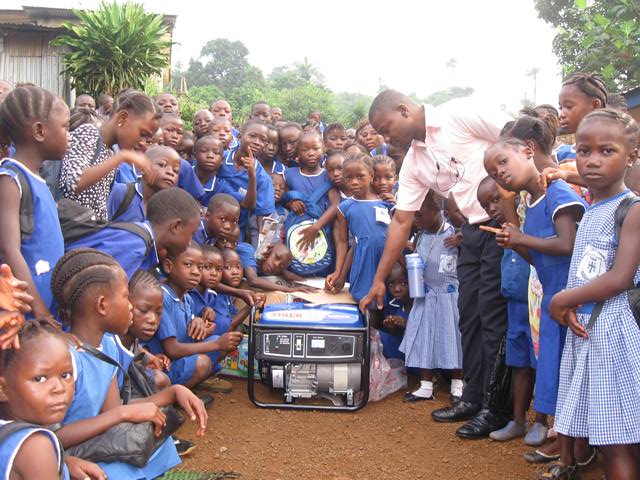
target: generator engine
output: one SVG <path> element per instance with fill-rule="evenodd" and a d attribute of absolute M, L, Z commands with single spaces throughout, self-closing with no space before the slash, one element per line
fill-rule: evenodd
<path fill-rule="evenodd" d="M 252 324 L 249 354 L 249 365 L 253 365 L 252 354 L 258 362 L 261 380 L 273 390 L 282 391 L 284 403 L 276 404 L 279 408 L 295 403 L 296 399 L 330 399 L 334 408 L 361 408 L 363 389 L 368 393 L 369 356 L 368 351 L 368 326 L 354 305 L 331 305 L 321 306 L 299 303 L 266 305 L 258 323 Z M 259 406 L 272 406 L 253 399 L 252 376 L 249 375 L 250 398 Z M 305 405 L 296 404 L 299 409 Z"/>

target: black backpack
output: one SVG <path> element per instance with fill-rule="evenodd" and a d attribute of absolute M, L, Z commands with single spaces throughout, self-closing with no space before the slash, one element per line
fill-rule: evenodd
<path fill-rule="evenodd" d="M 640 201 L 640 197 L 634 196 L 630 196 L 623 199 L 617 208 L 614 215 L 615 235 L 616 240 L 619 240 L 621 229 L 627 214 L 632 206 Z M 631 284 L 627 291 L 628 301 L 636 322 L 640 329 L 640 286 L 634 284 L 632 279 Z M 588 321 L 587 330 L 592 327 L 603 308 L 604 302 L 597 302 Z"/>
<path fill-rule="evenodd" d="M 48 430 L 47 428 L 37 425 L 22 421 L 13 421 L 0 426 L 0 445 L 12 434 L 22 430 L 32 428 Z M 60 442 L 54 434 L 54 437 L 57 441 L 60 453 L 60 457 L 59 462 L 60 462 L 59 471 L 58 471 L 60 479 L 64 479 L 64 450 Z"/>
<path fill-rule="evenodd" d="M 135 234 L 144 240 L 146 248 L 145 253 L 145 258 L 149 253 L 154 244 L 153 238 L 147 229 L 135 223 L 119 222 L 103 222 L 98 220 L 94 211 L 70 199 L 63 198 L 57 202 L 59 220 L 64 239 L 65 246 L 73 243 L 85 237 L 96 233 L 108 227 L 124 230 Z"/>

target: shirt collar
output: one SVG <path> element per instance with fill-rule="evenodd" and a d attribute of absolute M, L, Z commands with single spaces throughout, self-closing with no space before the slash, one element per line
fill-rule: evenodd
<path fill-rule="evenodd" d="M 415 138 L 412 142 L 412 146 L 424 147 L 432 141 L 433 134 L 438 131 L 439 131 L 442 125 L 442 119 L 437 110 L 434 106 L 428 104 L 424 104 L 423 107 L 424 111 L 425 123 L 425 141 L 415 140 Z"/>
<path fill-rule="evenodd" d="M 166 284 L 162 284 L 164 285 L 161 285 L 161 289 L 175 302 L 180 303 L 182 299 L 180 299 L 172 288 L 172 287 Z"/>

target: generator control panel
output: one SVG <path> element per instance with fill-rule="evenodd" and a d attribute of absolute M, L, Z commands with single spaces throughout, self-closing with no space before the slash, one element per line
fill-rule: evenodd
<path fill-rule="evenodd" d="M 322 362 L 331 362 L 336 360 L 345 361 L 358 361 L 362 359 L 362 351 L 363 333 L 345 333 L 303 332 L 263 330 L 257 330 L 257 339 L 256 358 L 263 360 L 281 361 L 288 360 L 292 361 L 299 360 Z"/>

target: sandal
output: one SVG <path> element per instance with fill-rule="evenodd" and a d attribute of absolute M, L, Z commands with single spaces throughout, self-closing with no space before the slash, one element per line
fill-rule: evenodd
<path fill-rule="evenodd" d="M 581 477 L 577 465 L 567 466 L 558 463 L 554 463 L 548 467 L 547 471 L 541 474 L 538 478 L 538 480 L 580 480 Z"/>
<path fill-rule="evenodd" d="M 592 448 L 592 453 L 588 459 L 583 462 L 577 462 L 577 466 L 581 468 L 585 468 L 592 464 L 595 459 L 596 459 L 597 455 L 597 450 L 596 448 Z"/>
<path fill-rule="evenodd" d="M 532 452 L 528 452 L 523 455 L 525 460 L 530 463 L 535 464 L 542 464 L 549 463 L 556 460 L 560 458 L 560 454 L 552 455 L 548 455 L 539 450 L 536 450 Z"/>

